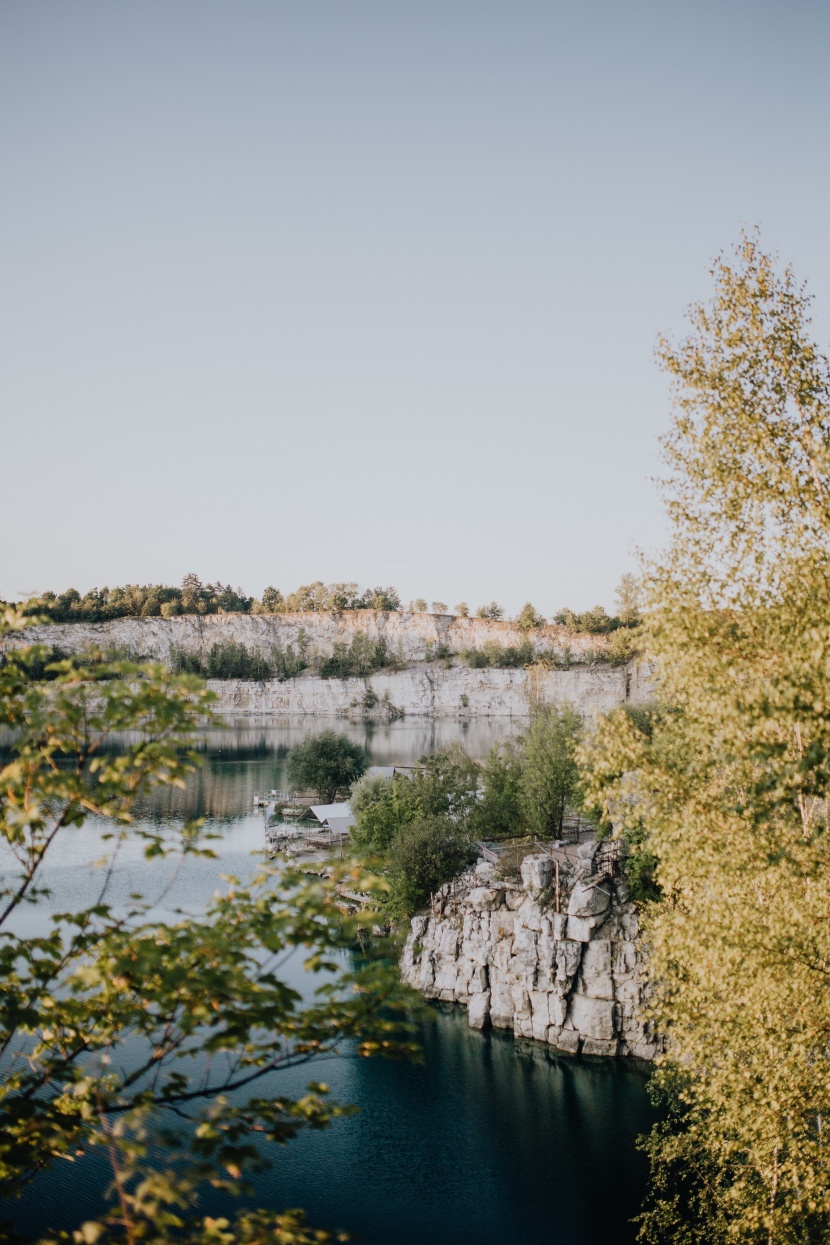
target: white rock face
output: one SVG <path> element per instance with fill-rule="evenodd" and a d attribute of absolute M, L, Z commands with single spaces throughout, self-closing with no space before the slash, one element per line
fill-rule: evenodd
<path fill-rule="evenodd" d="M 369 685 L 378 699 L 409 715 L 442 718 L 489 716 L 526 717 L 532 697 L 559 704 L 569 700 L 587 719 L 629 699 L 636 702 L 651 696 L 648 667 L 643 663 L 622 667 L 581 664 L 566 670 L 476 669 L 460 664 L 447 668 L 442 662 L 426 659 L 441 647 L 453 655 L 494 642 L 504 647 L 528 642 L 536 649 L 571 647 L 573 662 L 590 663 L 606 643 L 604 637 L 571 635 L 558 627 L 542 627 L 526 635 L 511 623 L 448 616 L 363 610 L 340 613 L 264 615 L 218 615 L 114 620 L 98 624 L 62 624 L 28 629 L 25 636 L 9 637 L 4 646 L 40 641 L 75 653 L 91 647 L 115 646 L 136 656 L 168 661 L 173 647 L 206 656 L 214 643 L 231 640 L 265 656 L 273 650 L 305 645 L 310 656 L 329 657 L 336 643 L 348 644 L 359 631 L 373 640 L 385 639 L 391 655 L 410 666 L 402 671 L 372 674 L 368 679 L 325 679 L 305 674 L 295 679 L 262 681 L 224 680 L 209 683 L 218 696 L 217 712 L 228 714 L 296 716 L 349 716 L 360 706 Z"/>
<path fill-rule="evenodd" d="M 551 864 L 549 858 L 541 855 L 525 857 L 521 865 L 521 875 L 523 884 L 528 891 L 541 891 L 550 885 L 551 877 Z"/>
<path fill-rule="evenodd" d="M 640 1016 L 644 994 L 635 910 L 623 882 L 603 881 L 604 901 L 592 898 L 598 888 L 588 888 L 577 878 L 563 906 L 581 913 L 591 908 L 601 908 L 584 916 L 555 912 L 538 901 L 550 878 L 548 857 L 541 855 L 524 858 L 521 888 L 490 878 L 485 888 L 475 870 L 437 894 L 434 911 L 414 917 L 402 958 L 403 977 L 428 997 L 466 1004 L 471 1027 L 511 1028 L 516 1036 L 544 1041 L 565 1053 L 608 1057 L 627 1056 L 651 1060 L 660 1048 Z"/>

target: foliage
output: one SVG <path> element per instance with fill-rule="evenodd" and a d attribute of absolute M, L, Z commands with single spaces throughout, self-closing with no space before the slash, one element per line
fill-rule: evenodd
<path fill-rule="evenodd" d="M 542 837 L 558 837 L 561 832 L 564 816 L 568 807 L 579 801 L 579 770 L 575 755 L 576 747 L 582 732 L 582 718 L 570 704 L 559 706 L 542 706 L 537 709 L 527 729 L 519 738 L 522 755 L 519 785 L 519 807 L 526 830 Z"/>
<path fill-rule="evenodd" d="M 356 583 L 337 583 L 326 585 L 319 581 L 300 587 L 286 597 L 276 587 L 266 587 L 260 601 L 219 582 L 203 584 L 196 574 L 187 574 L 179 588 L 166 585 L 129 585 L 113 588 L 92 589 L 83 596 L 73 587 L 59 594 L 50 591 L 28 600 L 18 608 L 27 616 L 38 615 L 56 622 L 101 622 L 116 618 L 228 613 L 259 614 L 369 609 L 396 611 L 402 609 L 399 595 L 393 587 L 378 587 L 361 590 Z"/>
<path fill-rule="evenodd" d="M 433 613 L 440 614 L 448 614 L 448 609 L 446 603 L 439 601 L 433 601 L 431 608 Z"/>
<path fill-rule="evenodd" d="M 483 649 L 463 650 L 462 657 L 471 668 L 522 668 L 540 659 L 545 654 L 538 654 L 531 643 L 528 641 L 518 646 L 503 646 L 493 642 L 487 642 Z"/>
<path fill-rule="evenodd" d="M 617 616 L 622 626 L 629 626 L 637 624 L 641 618 L 641 599 L 642 591 L 640 583 L 632 573 L 624 573 L 621 577 L 615 593 L 615 599 L 617 607 Z"/>
<path fill-rule="evenodd" d="M 0 1192 L 11 1197 L 38 1171 L 101 1147 L 112 1158 L 116 1204 L 109 1215 L 80 1229 L 80 1241 L 257 1241 L 266 1228 L 283 1245 L 318 1239 L 293 1211 L 280 1216 L 249 1212 L 234 1227 L 193 1214 L 200 1182 L 239 1193 L 244 1175 L 262 1160 L 251 1136 L 283 1143 L 305 1127 L 321 1127 L 343 1111 L 326 1100 L 325 1086 L 313 1084 L 300 1100 L 256 1093 L 266 1076 L 356 1043 L 361 1053 L 402 1053 L 401 1010 L 408 1002 L 393 975 L 377 963 L 349 972 L 338 955 L 355 937 L 356 920 L 342 915 L 337 876 L 326 882 L 264 868 L 247 886 L 231 879 L 203 913 L 161 924 L 151 916 L 157 897 L 130 896 L 125 906 L 113 906 L 113 878 L 119 851 L 128 840 L 141 844 L 146 858 L 177 856 L 181 862 L 213 853 L 198 821 L 172 832 L 131 818 L 132 805 L 155 786 L 182 786 L 195 764 L 194 735 L 212 699 L 193 676 L 174 675 L 158 664 L 62 661 L 50 670 L 49 682 L 33 678 L 45 650 L 22 648 L 0 670 L 0 726 L 14 733 L 13 751 L 0 770 L 0 831 L 9 860 L 0 887 L 0 1044 L 5 1064 L 0 1093 Z M 88 908 L 55 914 L 50 934 L 27 935 L 22 910 L 49 895 L 43 879 L 56 844 L 74 835 L 89 816 L 105 818 L 105 854 L 96 901 Z M 306 1001 L 280 976 L 279 964 L 300 947 L 323 982 Z M 375 891 L 375 882 L 355 866 L 343 865 L 341 873 L 352 889 Z M 115 755 L 102 750 L 102 739 L 115 731 L 133 740 Z M 23 631 L 27 619 L 8 611 L 0 634 Z M 170 1166 L 155 1166 L 163 1150 Z"/>
<path fill-rule="evenodd" d="M 365 771 L 368 761 L 366 749 L 346 736 L 330 730 L 325 730 L 304 740 L 289 751 L 286 763 L 286 774 L 289 782 L 298 789 L 316 791 L 322 803 L 333 803 L 338 792 L 349 788 Z"/>
<path fill-rule="evenodd" d="M 400 597 L 393 587 L 378 587 L 361 590 L 355 582 L 340 582 L 327 585 L 318 580 L 311 584 L 302 586 L 289 594 L 281 608 L 281 612 L 303 612 L 348 611 L 364 609 L 372 609 L 386 611 L 397 611 L 401 609 Z"/>
<path fill-rule="evenodd" d="M 70 656 L 67 652 L 56 646 L 41 645 L 36 652 L 28 651 L 24 653 L 11 648 L 0 654 L 0 670 L 9 665 L 15 665 L 21 678 L 37 681 L 52 680 L 58 676 L 59 664 Z"/>
<path fill-rule="evenodd" d="M 352 834 L 356 846 L 361 850 L 380 854 L 380 866 L 391 887 L 384 906 L 393 917 L 406 917 L 424 902 L 429 893 L 451 877 L 471 859 L 471 835 L 478 795 L 479 768 L 457 743 L 421 760 L 413 776 L 396 775 L 390 778 L 364 777 L 353 789 L 351 805 L 356 821 Z M 423 867 L 433 871 L 427 874 L 413 862 L 419 835 L 423 838 L 424 849 L 432 863 Z M 424 878 L 434 879 L 435 873 L 449 868 L 453 870 L 423 892 Z M 443 848 L 440 842 L 442 834 L 447 843 Z M 407 845 L 398 848 L 403 838 Z"/>
<path fill-rule="evenodd" d="M 575 613 L 568 608 L 563 608 L 554 617 L 554 622 L 576 632 L 582 632 L 592 634 L 606 634 L 614 630 L 621 625 L 619 619 L 609 616 L 603 605 L 596 605 L 590 610 L 580 613 Z"/>
<path fill-rule="evenodd" d="M 273 613 L 280 612 L 284 605 L 284 598 L 281 591 L 272 586 L 267 586 L 263 592 L 259 605 L 262 613 Z"/>
<path fill-rule="evenodd" d="M 386 903 L 390 915 L 407 917 L 426 903 L 430 895 L 476 860 L 477 852 L 468 833 L 459 825 L 451 822 L 445 817 L 433 816 L 419 819 L 402 825 L 391 844 L 388 873 L 390 890 Z"/>
<path fill-rule="evenodd" d="M 390 778 L 366 774 L 353 786 L 349 805 L 356 821 L 352 829 L 352 839 L 358 850 L 374 853 L 386 851 L 391 845 L 399 828 L 417 817 L 419 812 L 414 783 L 408 777 L 398 774 Z"/>
<path fill-rule="evenodd" d="M 469 605 L 465 602 L 461 602 L 455 606 L 454 611 L 455 614 L 460 617 L 469 617 Z"/>
<path fill-rule="evenodd" d="M 527 631 L 546 624 L 544 616 L 540 614 L 529 601 L 523 607 L 516 620 L 517 624 L 521 630 Z"/>
<path fill-rule="evenodd" d="M 662 361 L 676 382 L 677 414 L 664 446 L 670 474 L 665 486 L 672 541 L 662 559 L 646 568 L 646 643 L 658 661 L 662 697 L 672 709 L 650 722 L 650 735 L 620 711 L 599 725 L 584 754 L 591 765 L 591 797 L 623 830 L 642 826 L 665 898 L 646 912 L 654 1024 L 671 1040 L 662 1079 L 677 1070 L 683 1132 L 659 1131 L 650 1138 L 653 1196 L 642 1224 L 643 1241 L 793 1245 L 825 1241 L 830 1235 L 830 1183 L 827 1178 L 827 1126 L 830 1098 L 828 965 L 830 961 L 830 864 L 827 813 L 830 790 L 830 367 L 809 337 L 808 299 L 789 269 L 782 273 L 751 235 L 713 267 L 714 293 L 710 303 L 690 310 L 691 334 L 677 346 L 661 343 Z"/>
<path fill-rule="evenodd" d="M 520 793 L 523 755 L 519 743 L 513 740 L 493 745 L 486 758 L 481 772 L 482 784 L 482 794 L 473 811 L 472 824 L 477 838 L 484 839 L 497 839 L 515 834 L 521 825 Z"/>
<path fill-rule="evenodd" d="M 415 806 L 419 816 L 426 818 L 438 816 L 448 816 L 458 824 L 465 824 L 476 803 L 479 778 L 479 768 L 460 744 L 456 743 L 421 759 L 419 767 L 411 781 Z"/>
<path fill-rule="evenodd" d="M 57 622 L 99 622 L 122 617 L 174 616 L 178 614 L 215 614 L 221 612 L 250 612 L 255 599 L 220 583 L 203 585 L 196 575 L 188 574 L 179 588 L 162 585 L 126 585 L 122 587 L 94 589 L 83 595 L 71 588 L 60 594 L 48 592 L 27 601 L 21 608 L 26 616 L 39 615 Z"/>
<path fill-rule="evenodd" d="M 592 654 L 594 660 L 607 663 L 614 666 L 625 665 L 639 652 L 639 634 L 637 629 L 620 628 L 613 631 L 606 646 L 598 649 Z"/>
<path fill-rule="evenodd" d="M 211 679 L 263 680 L 277 678 L 296 677 L 305 667 L 306 663 L 302 645 L 298 654 L 290 644 L 284 651 L 273 645 L 266 655 L 257 649 L 250 650 L 244 645 L 230 639 L 215 642 L 206 655 L 172 644 L 170 651 L 170 667 L 175 672 L 192 673 Z"/>
<path fill-rule="evenodd" d="M 476 616 L 481 619 L 498 620 L 504 618 L 504 609 L 497 601 L 493 601 L 488 604 L 480 606 L 476 612 Z"/>
<path fill-rule="evenodd" d="M 397 669 L 402 665 L 401 658 L 390 653 L 385 638 L 373 640 L 363 632 L 356 632 L 348 646 L 343 643 L 334 643 L 332 656 L 321 661 L 319 673 L 322 678 L 365 677 L 373 671 L 381 669 Z"/>

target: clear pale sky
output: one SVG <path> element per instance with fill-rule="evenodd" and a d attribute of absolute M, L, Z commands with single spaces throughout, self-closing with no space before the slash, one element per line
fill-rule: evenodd
<path fill-rule="evenodd" d="M 525 0 L 5 0 L 0 5 L 0 372 L 3 523 L 0 596 L 145 581 L 177 583 L 188 570 L 257 593 L 269 582 L 285 590 L 314 579 L 396 584 L 403 596 L 478 604 L 496 597 L 514 612 L 528 598 L 544 611 L 611 602 L 618 576 L 662 540 L 655 440 L 670 418 L 666 383 L 652 360 L 657 332 L 680 332 L 684 305 L 708 293 L 708 261 L 750 224 L 811 282 L 819 341 L 830 337 L 829 160 L 830 4 L 800 0 L 697 3 Z"/>

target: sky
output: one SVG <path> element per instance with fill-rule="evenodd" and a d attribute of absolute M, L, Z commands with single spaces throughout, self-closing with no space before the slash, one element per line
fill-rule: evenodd
<path fill-rule="evenodd" d="M 653 358 L 657 334 L 682 335 L 684 307 L 708 294 L 710 260 L 753 225 L 816 294 L 814 332 L 824 348 L 830 336 L 827 127 L 830 116 L 830 5 L 813 0 L 652 3 L 627 0 L 137 0 L 0 0 L 0 597 L 135 582 L 178 583 L 188 571 L 259 594 L 268 583 L 285 591 L 317 579 L 396 585 L 402 597 L 479 604 L 497 599 L 513 614 L 528 599 L 544 612 L 612 603 L 615 583 L 666 538 L 658 492 L 658 438 L 671 419 L 669 389 Z"/>

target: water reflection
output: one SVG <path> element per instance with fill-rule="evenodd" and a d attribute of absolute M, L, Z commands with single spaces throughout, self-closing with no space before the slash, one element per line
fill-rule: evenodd
<path fill-rule="evenodd" d="M 141 815 L 158 820 L 199 816 L 230 822 L 248 814 L 254 793 L 283 787 L 285 759 L 291 747 L 323 729 L 334 729 L 368 748 L 373 764 L 410 763 L 449 744 L 459 741 L 473 758 L 482 758 L 494 743 L 509 736 L 517 727 L 505 719 L 487 719 L 466 723 L 407 718 L 388 724 L 362 723 L 303 717 L 291 719 L 258 718 L 228 719 L 224 728 L 210 728 L 201 732 L 196 746 L 206 761 L 183 792 L 174 788 L 160 790 L 141 805 Z M 112 747 L 124 746 L 130 735 L 107 741 Z"/>

